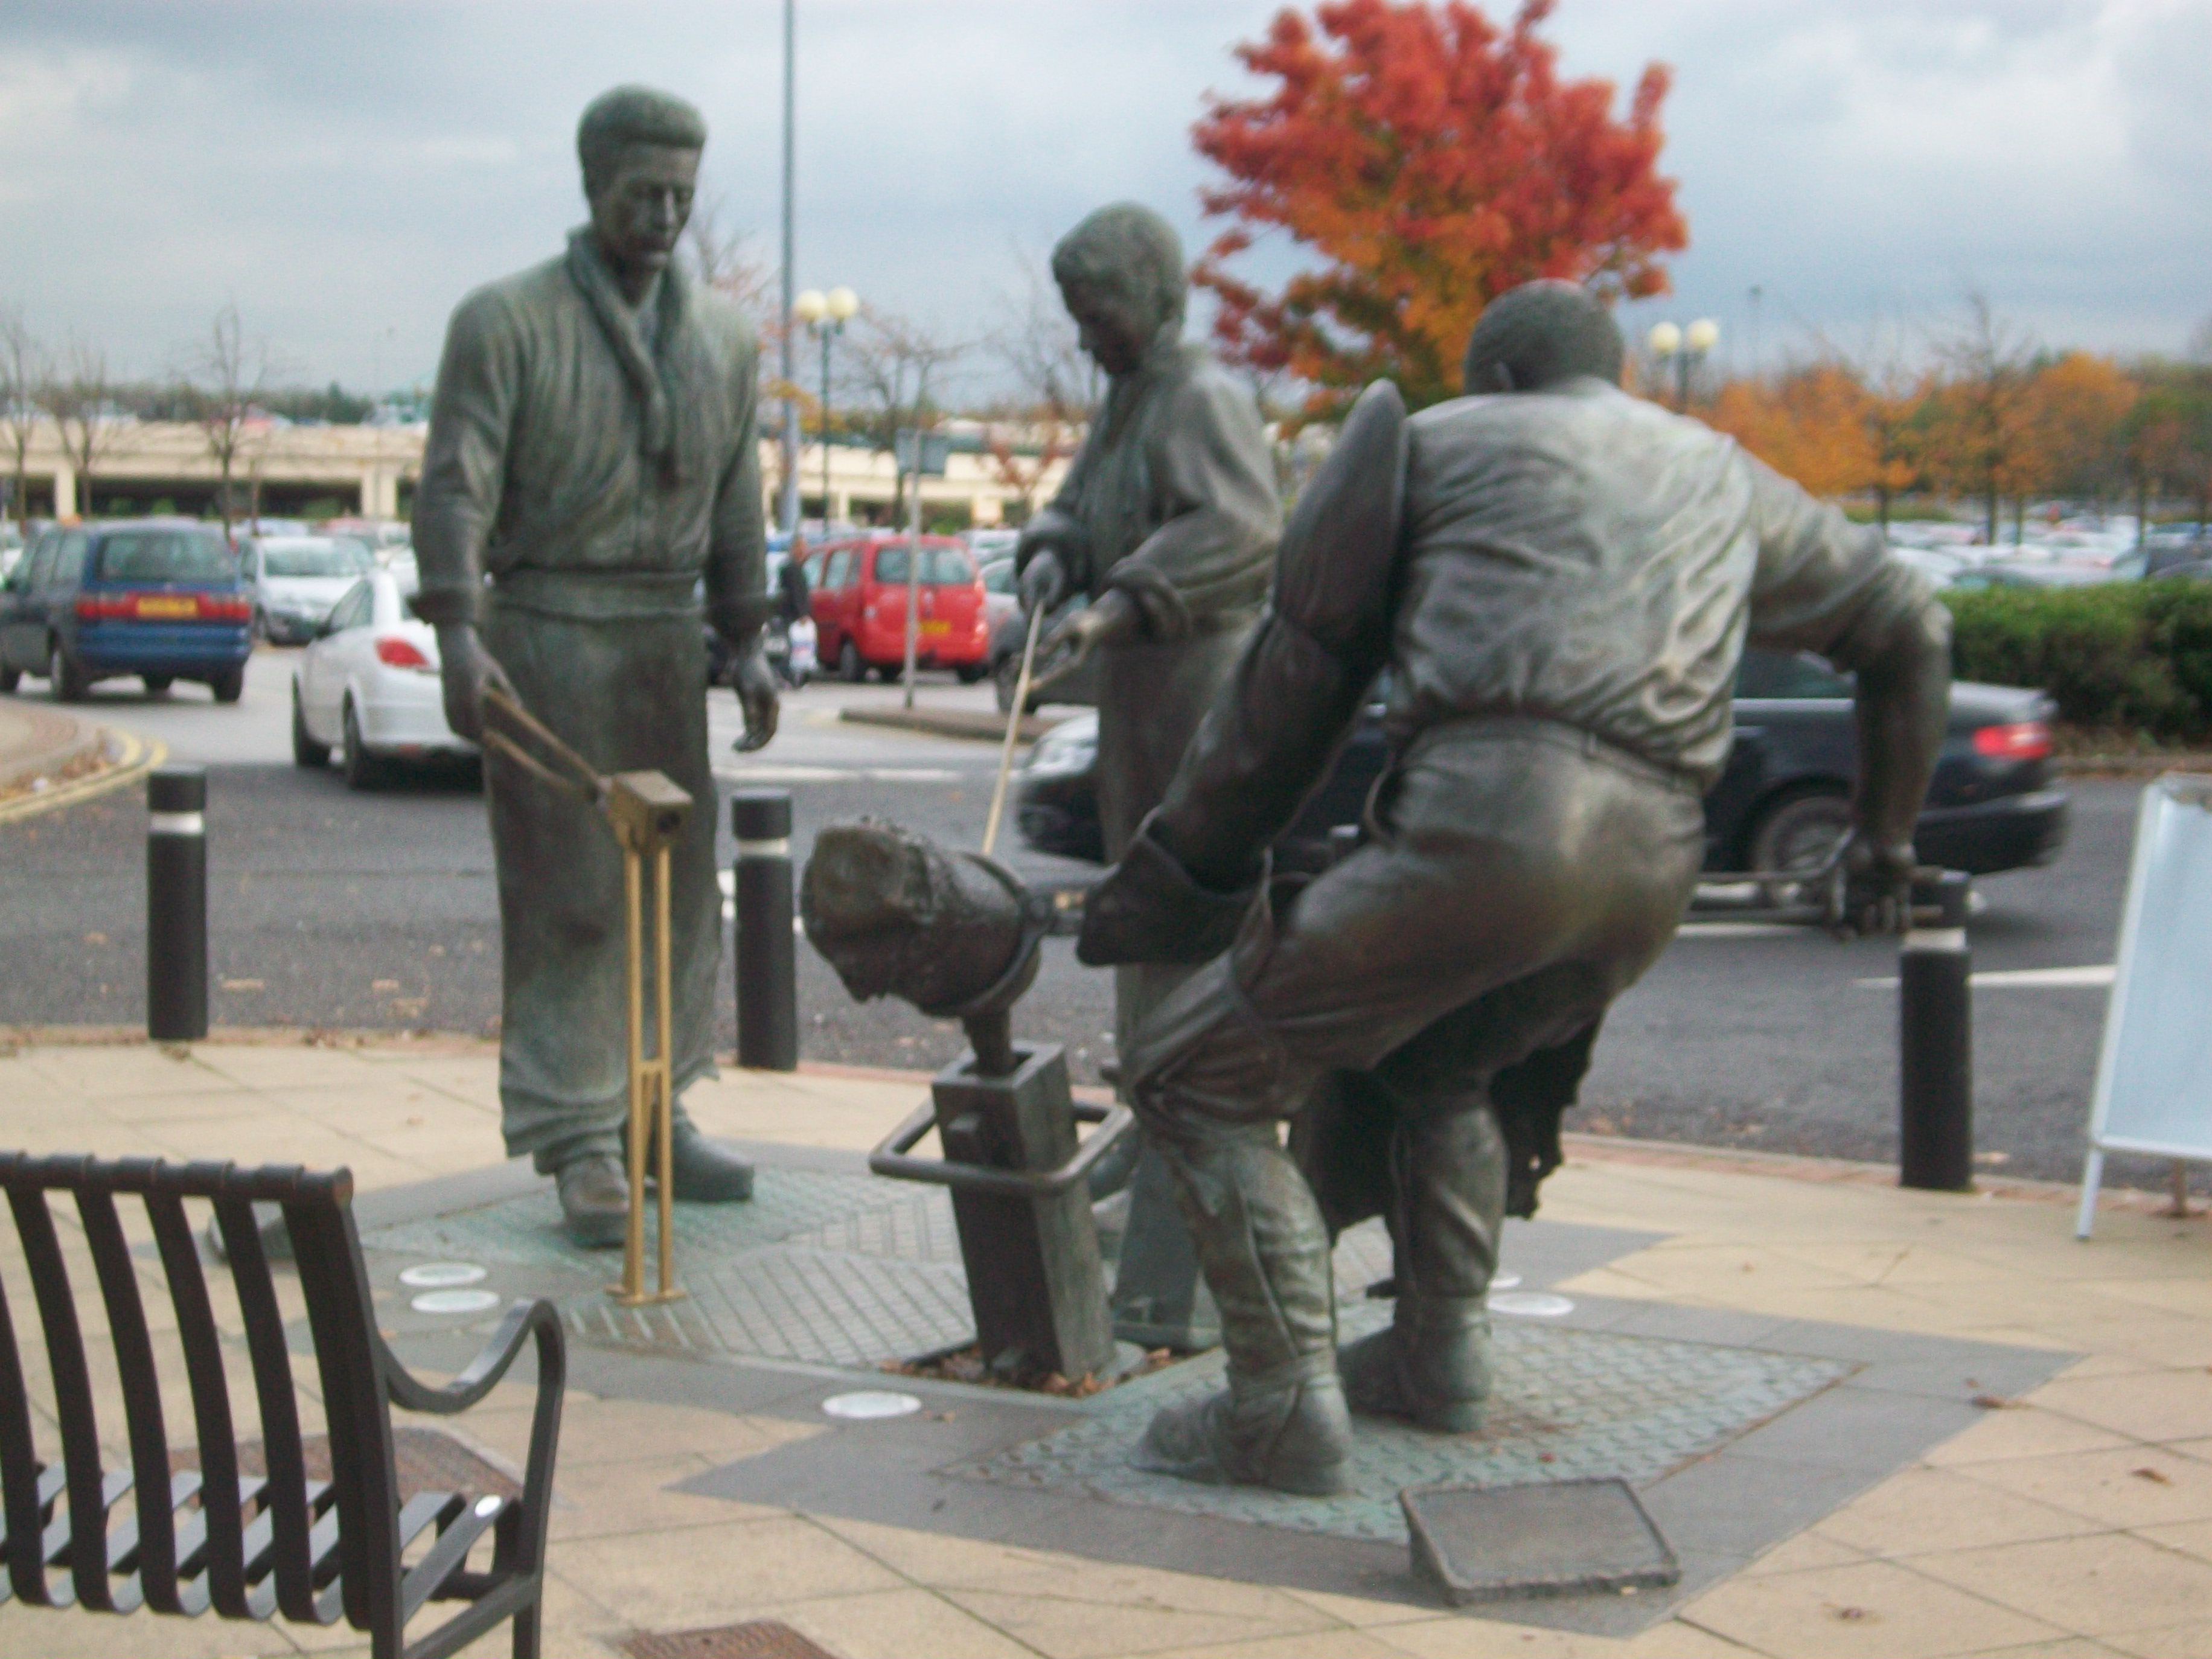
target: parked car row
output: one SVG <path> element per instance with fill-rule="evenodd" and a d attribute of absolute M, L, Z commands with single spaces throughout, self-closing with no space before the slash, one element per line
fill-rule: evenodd
<path fill-rule="evenodd" d="M 1753 649 L 1744 655 L 1734 705 L 1735 740 L 1725 771 L 1705 799 L 1707 871 L 1781 872 L 1818 867 L 1849 828 L 1856 763 L 1851 684 L 1816 659 Z M 1923 862 L 1981 875 L 2047 863 L 2057 857 L 2066 837 L 2068 800 L 2051 773 L 2052 703 L 2036 691 L 1960 682 L 1953 685 L 1948 727 L 1914 842 Z M 1034 745 L 1016 790 L 1016 823 L 1024 841 L 1040 851 L 1101 862 L 1105 856 L 1096 795 L 1097 714 L 1086 711 L 1056 726 Z M 1388 758 L 1378 691 L 1328 775 L 1275 847 L 1279 869 L 1312 872 L 1327 866 L 1333 829 L 1359 823 L 1368 795 Z"/>

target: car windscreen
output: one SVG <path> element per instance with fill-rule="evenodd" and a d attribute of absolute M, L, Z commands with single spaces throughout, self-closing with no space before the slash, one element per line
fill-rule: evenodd
<path fill-rule="evenodd" d="M 1853 695 L 1852 682 L 1807 653 L 1792 654 L 1753 647 L 1744 650 L 1734 695 L 1748 699 L 1802 700 L 1847 698 Z"/>
<path fill-rule="evenodd" d="M 965 553 L 957 548 L 922 548 L 921 552 L 921 581 L 930 586 L 963 586 L 974 580 L 974 570 Z M 881 583 L 903 584 L 908 580 L 908 550 L 903 544 L 880 548 L 876 555 L 875 580 Z"/>
<path fill-rule="evenodd" d="M 261 549 L 263 572 L 271 577 L 334 577 L 363 574 L 373 567 L 374 560 L 365 544 L 348 539 L 330 539 L 264 544 Z"/>
<path fill-rule="evenodd" d="M 165 530 L 115 532 L 103 539 L 99 559 L 99 580 L 112 582 L 223 581 L 234 577 L 234 567 L 219 537 L 212 532 Z"/>

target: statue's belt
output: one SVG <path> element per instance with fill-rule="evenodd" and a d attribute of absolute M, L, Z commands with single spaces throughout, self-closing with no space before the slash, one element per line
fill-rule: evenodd
<path fill-rule="evenodd" d="M 493 578 L 489 596 L 492 606 L 574 621 L 591 622 L 696 617 L 702 613 L 697 571 L 551 569 L 526 567 L 503 571 Z"/>

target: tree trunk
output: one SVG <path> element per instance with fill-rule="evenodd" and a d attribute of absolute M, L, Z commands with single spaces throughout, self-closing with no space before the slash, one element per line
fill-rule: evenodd
<path fill-rule="evenodd" d="M 1891 507 L 1891 492 L 1887 485 L 1878 484 L 1876 489 L 1879 526 L 1885 537 L 1889 527 Z"/>
<path fill-rule="evenodd" d="M 2000 526 L 2001 506 L 1999 491 L 1993 472 L 1987 483 L 1984 507 L 1985 544 L 1993 548 L 1997 545 Z"/>
<path fill-rule="evenodd" d="M 2136 476 L 2136 495 L 2138 530 L 2136 546 L 2139 550 L 2146 544 L 2148 525 L 2148 474 L 2140 471 Z"/>

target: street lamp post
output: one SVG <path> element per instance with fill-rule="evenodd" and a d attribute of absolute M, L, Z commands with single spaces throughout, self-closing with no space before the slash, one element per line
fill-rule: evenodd
<path fill-rule="evenodd" d="M 1686 411 L 1692 371 L 1696 362 L 1708 356 L 1717 343 L 1719 331 L 1717 324 L 1710 319 L 1698 319 L 1685 328 L 1671 321 L 1662 321 L 1653 325 L 1646 339 L 1650 351 L 1663 362 L 1672 359 L 1675 371 L 1678 408 Z"/>
<path fill-rule="evenodd" d="M 793 302 L 792 312 L 820 341 L 822 397 L 821 435 L 823 491 L 822 514 L 825 536 L 831 518 L 830 445 L 830 358 L 832 340 L 860 308 L 857 295 L 850 287 L 839 286 L 824 293 L 811 289 L 799 293 Z"/>

